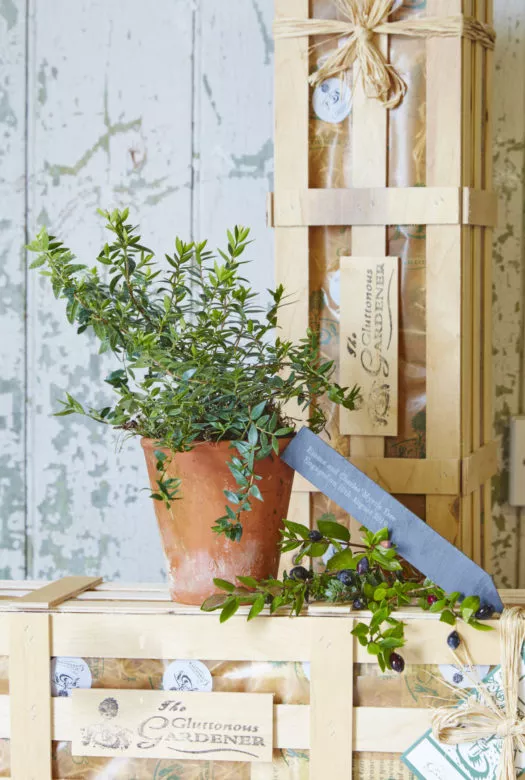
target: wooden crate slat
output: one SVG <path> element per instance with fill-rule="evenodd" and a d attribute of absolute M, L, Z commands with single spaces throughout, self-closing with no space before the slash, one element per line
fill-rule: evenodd
<path fill-rule="evenodd" d="M 11 771 L 14 777 L 26 780 L 51 780 L 51 742 L 52 736 L 51 721 L 50 658 L 50 615 L 25 612 L 10 615 L 9 623 L 10 631 L 9 671 L 10 709 L 10 749 Z"/>
<path fill-rule="evenodd" d="M 388 162 L 387 152 L 388 130 L 388 113 L 379 102 L 368 98 L 362 82 L 359 78 L 354 85 L 352 116 L 352 187 L 383 187 L 387 186 Z M 386 226 L 356 226 L 351 229 L 351 255 L 356 256 L 382 257 L 386 255 Z M 383 457 L 385 450 L 385 441 L 383 437 L 373 436 L 351 436 L 350 441 L 350 454 L 354 457 Z M 340 431 L 348 430 L 350 424 L 349 417 L 350 411 L 339 409 Z M 378 36 L 378 44 L 384 54 L 388 54 L 389 45 L 388 36 Z M 346 359 L 344 334 L 340 334 L 340 363 Z M 340 288 L 340 302 L 351 299 L 351 291 Z M 351 532 L 355 535 L 361 525 L 352 517 L 350 523 Z"/>
<path fill-rule="evenodd" d="M 310 705 L 310 758 L 309 771 L 312 778 L 332 777 L 341 780 L 351 780 L 352 776 L 353 693 L 353 683 L 354 639 L 350 634 L 354 621 L 330 621 L 330 627 L 323 618 L 309 618 L 312 622 Z M 347 740 L 341 740 L 341 734 L 349 735 Z"/>
<path fill-rule="evenodd" d="M 497 199 L 494 193 L 468 188 L 444 187 L 357 187 L 350 189 L 282 189 L 268 197 L 271 204 L 269 222 L 275 227 L 326 226 L 375 226 L 415 224 L 438 225 L 480 225 L 494 226 L 497 218 Z"/>
<path fill-rule="evenodd" d="M 462 228 L 454 226 L 434 226 L 428 225 L 426 237 L 426 452 L 427 458 L 461 457 L 460 443 L 461 409 L 461 286 Z M 429 38 L 426 43 L 427 65 L 427 95 L 432 96 L 427 102 L 427 186 L 462 186 L 462 146 L 461 142 L 463 85 L 462 78 L 462 42 L 457 39 Z M 426 521 L 452 543 L 458 543 L 459 516 L 456 496 L 429 496 L 426 500 Z M 428 0 L 427 15 L 457 15 L 463 11 L 461 0 Z"/>
<path fill-rule="evenodd" d="M 309 130 L 309 38 L 279 39 L 275 41 L 275 66 L 282 75 L 275 81 L 275 188 L 308 188 L 309 154 L 308 144 Z M 275 247 L 276 255 L 275 274 L 276 286 L 282 283 L 288 295 L 292 296 L 293 305 L 284 306 L 279 315 L 279 325 L 282 338 L 298 342 L 305 335 L 309 320 L 309 235 L 307 226 L 288 229 L 275 229 Z M 307 19 L 309 14 L 309 0 L 275 0 L 275 18 L 291 17 Z M 290 416 L 306 420 L 307 414 L 294 402 L 289 407 Z"/>
<path fill-rule="evenodd" d="M 492 243 L 493 235 L 492 230 L 485 228 L 483 239 L 484 258 L 483 265 L 483 370 L 483 425 L 482 440 L 485 445 L 493 438 L 493 422 L 492 343 Z M 492 189 L 493 179 L 491 150 L 493 142 L 493 77 L 494 53 L 487 49 L 484 53 L 485 69 L 484 73 L 485 95 L 485 136 L 484 140 L 485 160 L 483 185 L 488 190 Z M 487 479 L 483 491 L 483 502 L 484 524 L 483 530 L 484 566 L 490 573 L 492 569 L 492 509 L 491 480 Z M 493 25 L 493 0 L 486 0 L 486 21 Z"/>
<path fill-rule="evenodd" d="M 461 487 L 460 470 L 460 461 L 452 459 L 431 460 L 425 459 L 356 457 L 352 457 L 348 460 L 355 466 L 389 492 L 399 494 L 419 494 L 423 493 L 452 495 L 460 492 Z M 318 492 L 317 488 L 300 475 L 296 475 L 294 482 L 294 491 L 305 492 Z"/>
<path fill-rule="evenodd" d="M 59 579 L 33 591 L 21 597 L 16 600 L 16 607 L 20 609 L 48 609 L 76 596 L 82 592 L 97 586 L 103 581 L 101 577 L 72 576 Z"/>

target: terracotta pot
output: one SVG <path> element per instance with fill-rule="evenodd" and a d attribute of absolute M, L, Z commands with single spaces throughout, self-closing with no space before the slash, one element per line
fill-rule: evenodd
<path fill-rule="evenodd" d="M 294 472 L 287 464 L 274 454 L 256 463 L 256 473 L 263 478 L 257 483 L 264 500 L 252 499 L 252 511 L 242 514 L 243 534 L 241 542 L 233 542 L 211 530 L 217 519 L 225 514 L 226 500 L 223 489 L 236 490 L 236 483 L 227 465 L 233 453 L 229 442 L 197 443 L 191 452 L 175 453 L 163 450 L 171 459 L 166 475 L 182 479 L 181 498 L 172 502 L 169 510 L 162 501 L 153 501 L 168 565 L 168 576 L 172 600 L 186 604 L 200 604 L 209 596 L 217 591 L 212 579 L 221 578 L 235 583 L 236 575 L 252 576 L 258 579 L 277 576 L 280 554 L 278 547 L 283 520 L 287 516 Z M 156 489 L 157 472 L 154 441 L 149 439 L 142 440 L 152 490 Z M 290 438 L 280 440 L 280 451 L 284 450 Z"/>

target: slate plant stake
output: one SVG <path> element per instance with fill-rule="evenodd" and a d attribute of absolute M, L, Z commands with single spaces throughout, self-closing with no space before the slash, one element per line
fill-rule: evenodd
<path fill-rule="evenodd" d="M 215 584 L 224 591 L 207 599 L 201 607 L 203 611 L 221 610 L 220 621 L 224 622 L 234 615 L 241 605 L 251 605 L 247 620 L 253 619 L 268 605 L 271 615 L 281 608 L 287 608 L 291 615 L 299 615 L 306 602 L 348 603 L 355 610 L 368 610 L 372 613 L 369 622 L 358 622 L 352 632 L 369 653 L 377 658 L 381 670 L 390 669 L 400 673 L 404 671 L 405 661 L 397 651 L 405 645 L 404 624 L 395 617 L 395 610 L 415 605 L 426 611 L 440 614 L 440 621 L 454 627 L 459 619 L 478 630 L 493 630 L 483 621 L 492 617 L 494 610 L 488 605 L 482 605 L 478 596 L 462 597 L 459 592 L 447 594 L 428 579 L 424 579 L 400 560 L 395 546 L 390 541 L 387 527 L 374 533 L 362 527 L 360 543 L 352 541 L 349 530 L 335 520 L 334 515 L 326 514 L 317 520 L 317 530 L 311 530 L 300 523 L 285 521 L 281 544 L 282 552 L 295 551 L 294 567 L 279 580 L 272 578 L 261 581 L 239 575 L 236 583 L 216 579 Z M 458 647 L 461 640 L 455 629 L 446 640 L 450 647 Z M 315 559 L 327 560 L 323 567 L 314 566 Z M 306 568 L 302 562 L 311 558 L 311 567 Z"/>
<path fill-rule="evenodd" d="M 204 580 L 199 587 L 214 592 L 210 571 L 223 572 L 219 560 L 231 553 L 231 543 L 243 540 L 243 525 L 253 527 L 258 510 L 262 517 L 258 534 L 268 536 L 272 561 L 267 574 L 277 566 L 279 530 L 286 514 L 293 472 L 278 456 L 294 431 L 297 420 L 290 419 L 283 406 L 294 399 L 302 410 L 309 409 L 309 427 L 315 432 L 323 431 L 327 418 L 314 399 L 326 394 L 331 401 L 352 410 L 359 390 L 341 387 L 332 381 L 334 362 L 322 360 L 317 333 L 308 330 L 298 344 L 280 338 L 277 328 L 278 310 L 287 303 L 282 286 L 270 292 L 271 304 L 267 310 L 256 302 L 257 297 L 242 274 L 243 254 L 249 242 L 249 229 L 238 227 L 227 233 L 227 248 L 213 255 L 205 243 L 186 243 L 177 238 L 173 253 L 165 256 L 164 266 L 158 265 L 125 211 L 101 212 L 112 238 L 101 250 L 94 267 L 80 264 L 70 250 L 43 228 L 28 248 L 39 256 L 31 265 L 49 279 L 55 296 L 66 301 L 67 318 L 80 334 L 91 328 L 100 343 L 100 353 L 112 351 L 119 365 L 105 380 L 117 396 L 116 402 L 101 409 L 86 408 L 67 392 L 60 415 L 82 414 L 131 436 L 142 436 L 159 523 L 163 506 L 173 536 L 177 499 L 182 507 L 191 486 L 181 484 L 178 464 L 188 463 L 189 454 L 212 453 L 228 464 L 207 527 L 200 535 L 216 539 L 208 563 L 188 572 L 187 579 Z M 265 468 L 276 461 L 278 470 L 269 474 L 272 490 L 266 489 L 266 510 L 257 505 L 263 501 Z M 185 507 L 184 527 L 191 529 L 199 519 Z M 197 499 L 208 491 L 206 483 L 194 489 Z M 280 504 L 270 506 L 271 494 L 281 493 Z M 270 514 L 275 530 L 263 527 Z M 180 572 L 188 556 L 173 566 Z M 195 593 L 188 603 L 202 603 Z"/>

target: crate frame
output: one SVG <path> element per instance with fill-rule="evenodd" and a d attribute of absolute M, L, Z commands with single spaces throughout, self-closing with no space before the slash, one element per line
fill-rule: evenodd
<path fill-rule="evenodd" d="M 354 663 L 376 663 L 350 632 L 356 619 L 366 621 L 372 616 L 367 612 L 353 613 L 348 606 L 312 605 L 298 618 L 263 614 L 248 624 L 245 607 L 224 626 L 219 623 L 218 615 L 171 602 L 166 585 L 101 583 L 100 578 L 67 577 L 45 586 L 37 582 L 0 582 L 0 655 L 9 655 L 9 695 L 0 696 L 0 738 L 10 738 L 12 780 L 51 780 L 51 740 L 71 741 L 71 698 L 51 698 L 50 665 L 51 656 L 152 659 L 185 658 L 242 661 L 305 661 L 311 664 L 310 705 L 274 705 L 274 747 L 310 750 L 310 780 L 323 780 L 328 776 L 352 780 L 352 752 L 404 752 L 430 724 L 430 709 L 391 707 L 353 707 Z M 435 616 L 413 607 L 397 614 L 406 622 L 407 645 L 402 652 L 407 663 L 417 664 L 451 663 L 451 657 L 445 641 L 450 629 Z M 460 628 L 475 664 L 499 664 L 499 621 L 493 620 L 494 632 L 484 634 L 464 626 Z M 525 605 L 525 591 L 500 591 L 505 605 Z M 271 764 L 252 764 L 252 780 L 271 780 Z"/>
<path fill-rule="evenodd" d="M 497 221 L 497 202 L 492 190 L 492 88 L 493 52 L 465 38 L 427 38 L 427 116 L 427 172 L 425 188 L 391 188 L 387 186 L 387 135 L 389 114 L 378 101 L 367 99 L 360 84 L 355 85 L 352 114 L 353 189 L 309 189 L 309 38 L 275 39 L 275 193 L 268 197 L 268 221 L 275 229 L 276 280 L 294 293 L 294 301 L 280 313 L 282 336 L 295 341 L 303 336 L 309 323 L 309 228 L 314 225 L 351 225 L 351 254 L 357 257 L 382 257 L 386 255 L 386 227 L 392 224 L 426 224 L 427 312 L 426 459 L 385 458 L 385 439 L 377 436 L 350 436 L 350 461 L 391 493 L 426 495 L 426 522 L 490 572 L 492 561 L 491 479 L 498 470 L 498 445 L 493 439 L 492 380 L 492 230 Z M 465 15 L 493 24 L 493 0 L 427 0 L 428 16 Z M 298 477 L 295 483 L 290 515 L 304 523 L 310 518 L 310 495 L 316 488 Z M 275 0 L 275 18 L 310 19 L 310 0 Z M 380 35 L 377 43 L 388 54 L 389 36 Z"/>

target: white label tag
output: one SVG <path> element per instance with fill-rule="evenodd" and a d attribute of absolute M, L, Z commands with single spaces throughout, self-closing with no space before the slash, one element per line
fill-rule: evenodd
<path fill-rule="evenodd" d="M 440 665 L 439 668 L 441 674 L 447 683 L 451 684 L 459 688 L 465 689 L 474 688 L 474 682 L 480 682 L 486 677 L 490 670 L 490 666 L 469 666 L 461 667 L 453 665 Z"/>
<path fill-rule="evenodd" d="M 352 98 L 351 91 L 347 84 L 341 79 L 337 77 L 332 77 L 319 84 L 314 90 L 312 99 L 314 112 L 318 118 L 327 123 L 336 124 L 340 123 L 348 117 L 351 111 L 352 105 Z"/>
<path fill-rule="evenodd" d="M 84 659 L 72 657 L 54 657 L 51 661 L 51 693 L 53 697 L 68 697 L 72 695 L 73 689 L 87 689 L 91 688 L 92 682 L 92 674 L 88 665 Z"/>
<path fill-rule="evenodd" d="M 212 676 L 207 666 L 199 660 L 177 660 L 169 664 L 165 671 L 163 677 L 163 690 L 211 692 L 213 687 L 213 681 Z"/>

